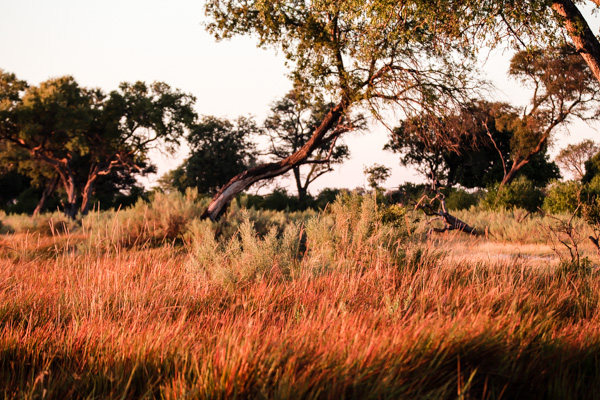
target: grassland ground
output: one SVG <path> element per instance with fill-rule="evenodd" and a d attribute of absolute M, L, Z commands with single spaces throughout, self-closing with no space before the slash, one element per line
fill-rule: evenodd
<path fill-rule="evenodd" d="M 52 234 L 14 233 L 3 235 L 0 244 L 0 390 L 4 398 L 433 398 L 438 399 L 595 398 L 600 391 L 600 279 L 593 250 L 582 240 L 579 248 L 586 260 L 576 266 L 552 249 L 557 247 L 524 224 L 510 241 L 511 215 L 472 215 L 472 219 L 493 217 L 498 227 L 486 239 L 451 233 L 425 238 L 414 225 L 383 224 L 373 199 L 337 201 L 326 213 L 311 216 L 303 223 L 293 219 L 257 234 L 258 218 L 244 211 L 232 235 L 208 222 L 193 221 L 177 239 L 158 242 L 125 240 L 119 224 L 140 236 L 139 228 L 110 220 L 105 227 Z M 151 224 L 151 231 L 168 231 Z"/>

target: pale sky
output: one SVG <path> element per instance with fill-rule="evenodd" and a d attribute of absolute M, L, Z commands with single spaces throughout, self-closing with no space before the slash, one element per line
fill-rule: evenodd
<path fill-rule="evenodd" d="M 197 97 L 196 109 L 199 114 L 232 118 L 251 115 L 262 121 L 267 114 L 271 103 L 281 97 L 291 88 L 282 56 L 271 50 L 257 49 L 253 38 L 240 38 L 218 43 L 204 31 L 203 1 L 181 0 L 160 1 L 154 0 L 106 0 L 99 2 L 68 0 L 0 0 L 2 5 L 0 15 L 0 67 L 35 85 L 51 77 L 73 75 L 81 86 L 103 88 L 106 92 L 115 89 L 121 81 L 163 81 Z M 384 186 L 393 187 L 407 181 L 422 181 L 418 175 L 398 165 L 398 156 L 382 150 L 388 135 L 383 127 L 375 126 L 371 132 L 346 137 L 345 141 L 350 147 L 352 158 L 333 172 L 317 180 L 309 189 L 314 194 L 324 187 L 355 187 L 364 185 L 363 167 L 378 163 L 392 168 L 393 174 Z M 511 54 L 495 52 L 483 68 L 498 88 L 497 99 L 520 105 L 527 101 L 527 92 L 505 76 Z M 557 141 L 551 152 L 555 155 L 563 146 L 588 138 L 600 141 L 599 132 L 579 122 L 570 128 L 571 135 L 557 135 Z M 183 148 L 177 158 L 171 160 L 157 153 L 154 157 L 160 173 L 150 179 L 150 184 L 163 173 L 177 166 L 186 155 Z M 294 186 L 283 181 L 282 185 L 293 191 Z"/>

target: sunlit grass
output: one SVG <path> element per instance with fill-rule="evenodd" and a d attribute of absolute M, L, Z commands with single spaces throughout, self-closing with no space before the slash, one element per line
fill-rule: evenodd
<path fill-rule="evenodd" d="M 13 250 L 3 250 L 0 265 L 0 386 L 3 397 L 14 398 L 397 398 L 594 398 L 600 388 L 599 360 L 600 340 L 600 279 L 595 269 L 566 267 L 555 262 L 542 268 L 527 258 L 483 259 L 453 256 L 452 245 L 467 251 L 481 245 L 456 236 L 428 240 L 379 221 L 374 200 L 347 199 L 305 223 L 286 223 L 284 228 L 257 235 L 250 214 L 240 215 L 239 234 L 215 238 L 215 224 L 194 222 L 179 243 L 169 242 L 143 248 L 123 246 L 105 250 L 89 247 L 89 239 L 80 233 L 49 236 L 15 235 L 2 238 Z"/>

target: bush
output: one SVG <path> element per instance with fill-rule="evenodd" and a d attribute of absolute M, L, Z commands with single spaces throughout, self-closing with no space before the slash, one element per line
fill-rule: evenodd
<path fill-rule="evenodd" d="M 525 177 L 521 176 L 509 184 L 500 189 L 499 184 L 487 190 L 488 192 L 482 202 L 484 208 L 495 210 L 500 209 L 507 209 L 522 208 L 530 212 L 536 211 L 543 203 L 543 194 L 541 190 L 535 187 L 533 183 Z"/>
<path fill-rule="evenodd" d="M 479 200 L 479 193 L 470 193 L 462 189 L 451 189 L 445 198 L 447 208 L 450 210 L 461 210 L 468 209 L 478 204 Z"/>
<path fill-rule="evenodd" d="M 582 209 L 582 213 L 586 221 L 593 226 L 600 226 L 600 175 L 592 178 L 590 182 L 583 185 L 581 192 L 580 199 L 583 206 Z"/>
<path fill-rule="evenodd" d="M 79 228 L 78 222 L 67 217 L 61 212 L 56 211 L 52 213 L 44 213 L 39 215 L 33 216 L 25 214 L 12 214 L 3 217 L 3 224 L 2 233 L 38 233 L 44 235 L 62 234 L 75 231 Z"/>
<path fill-rule="evenodd" d="M 548 186 L 543 205 L 543 209 L 547 212 L 555 214 L 566 213 L 571 214 L 575 212 L 579 204 L 579 195 L 583 185 L 577 181 L 570 180 L 565 182 L 555 181 Z"/>
<path fill-rule="evenodd" d="M 344 189 L 329 188 L 325 188 L 318 194 L 314 201 L 314 208 L 320 210 L 324 210 L 328 204 L 332 203 L 336 200 L 337 196 L 344 192 L 348 192 L 348 190 Z"/>
<path fill-rule="evenodd" d="M 419 199 L 426 193 L 428 189 L 428 185 L 422 184 L 416 184 L 408 182 L 399 186 L 398 189 L 386 193 L 387 198 L 390 203 L 397 203 L 405 205 L 418 202 Z"/>

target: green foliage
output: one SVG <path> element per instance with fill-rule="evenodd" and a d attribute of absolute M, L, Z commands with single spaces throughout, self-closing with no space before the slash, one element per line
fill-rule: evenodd
<path fill-rule="evenodd" d="M 2 216 L 2 233 L 22 233 L 48 235 L 70 233 L 78 231 L 80 227 L 78 223 L 67 217 L 62 213 L 57 212 L 47 213 L 34 216 L 23 214 L 11 214 Z"/>
<path fill-rule="evenodd" d="M 188 133 L 187 140 L 190 146 L 191 154 L 179 167 L 162 178 L 163 187 L 171 187 L 183 192 L 188 188 L 195 188 L 199 193 L 213 195 L 234 176 L 253 166 L 256 161 L 256 146 L 252 139 L 261 132 L 252 118 L 239 117 L 235 122 L 210 116 L 206 116 Z"/>
<path fill-rule="evenodd" d="M 580 202 L 580 193 L 583 189 L 581 182 L 570 180 L 568 181 L 554 181 L 546 188 L 546 192 L 543 204 L 543 209 L 548 212 L 555 214 L 559 214 L 563 213 L 570 214 L 574 213 L 578 209 Z"/>
<path fill-rule="evenodd" d="M 463 210 L 468 209 L 478 204 L 480 200 L 480 196 L 479 193 L 470 193 L 461 188 L 449 190 L 449 193 L 445 195 L 445 200 L 448 210 Z"/>
<path fill-rule="evenodd" d="M 324 210 L 329 204 L 333 203 L 338 196 L 347 191 L 346 189 L 330 188 L 325 188 L 319 192 L 315 199 L 314 204 L 314 208 L 318 210 Z"/>
<path fill-rule="evenodd" d="M 71 217 L 75 216 L 78 208 L 84 214 L 89 210 L 98 181 L 103 180 L 105 185 L 111 183 L 116 192 L 120 182 L 136 182 L 132 175 L 152 172 L 147 158 L 148 150 L 160 146 L 171 152 L 178 144 L 183 134 L 195 120 L 196 115 L 193 109 L 194 98 L 159 82 L 148 85 L 142 82 L 120 84 L 119 89 L 106 94 L 100 90 L 80 87 L 73 77 L 68 76 L 46 80 L 37 86 L 15 88 L 14 75 L 0 71 L 0 86 L 14 88 L 1 94 L 3 126 L 0 130 L 0 144 L 3 149 L 10 147 L 18 148 L 26 155 L 17 160 L 18 170 L 29 177 L 36 186 L 44 187 L 43 181 L 58 179 L 65 195 L 65 213 Z"/>
<path fill-rule="evenodd" d="M 593 227 L 600 227 L 600 176 L 594 176 L 590 182 L 584 184 L 580 195 L 582 206 L 582 213 L 586 221 Z"/>
<path fill-rule="evenodd" d="M 485 197 L 482 201 L 482 205 L 486 208 L 491 209 L 507 209 L 522 208 L 528 211 L 533 212 L 543 205 L 543 194 L 541 190 L 535 187 L 533 183 L 524 177 L 520 177 L 510 183 L 501 187 L 497 185 L 489 189 Z"/>
<path fill-rule="evenodd" d="M 586 172 L 585 163 L 595 155 L 600 152 L 600 147 L 592 140 L 587 139 L 575 144 L 571 144 L 560 151 L 556 158 L 556 162 L 567 171 L 572 174 L 575 180 L 582 180 Z M 591 176 L 596 175 L 592 170 L 591 175 L 586 178 L 586 181 L 591 180 Z"/>
<path fill-rule="evenodd" d="M 407 213 L 406 208 L 401 205 L 397 204 L 394 204 L 386 206 L 380 206 L 379 214 L 379 218 L 383 224 L 390 225 L 398 229 L 406 231 L 408 222 L 407 217 Z"/>
<path fill-rule="evenodd" d="M 254 35 L 260 46 L 279 48 L 289 61 L 295 89 L 304 94 L 326 93 L 344 106 L 344 113 L 352 103 L 363 102 L 376 113 L 381 103 L 394 102 L 410 114 L 418 107 L 412 101 L 418 102 L 426 108 L 432 109 L 445 102 L 453 102 L 458 98 L 457 93 L 464 89 L 471 63 L 471 44 L 464 36 L 471 26 L 467 16 L 458 18 L 450 2 L 434 3 L 419 0 L 400 3 L 389 2 L 323 1 L 296 2 L 292 1 L 270 2 L 258 1 L 212 0 L 206 2 L 205 11 L 209 19 L 208 30 L 218 39 L 226 39 L 238 35 Z"/>
<path fill-rule="evenodd" d="M 589 183 L 595 178 L 600 176 L 600 151 L 584 162 L 584 166 L 585 172 L 582 178 L 582 183 Z"/>
<path fill-rule="evenodd" d="M 376 163 L 369 167 L 364 167 L 363 171 L 367 178 L 368 185 L 372 190 L 379 191 L 383 190 L 381 186 L 391 175 L 391 169 L 385 166 Z"/>
<path fill-rule="evenodd" d="M 413 205 L 417 203 L 423 195 L 427 193 L 429 189 L 429 185 L 423 184 L 415 184 L 410 182 L 406 182 L 398 187 L 397 189 L 391 191 L 386 194 L 389 199 L 389 203 L 399 203 L 403 205 Z"/>
<path fill-rule="evenodd" d="M 447 113 L 442 117 L 430 117 L 423 115 L 405 119 L 390 135 L 390 139 L 383 149 L 400 153 L 400 164 L 415 167 L 424 177 L 438 181 L 446 186 L 461 185 L 468 188 L 483 188 L 502 181 L 505 173 L 504 164 L 510 170 L 514 163 L 522 161 L 517 157 L 525 152 L 521 142 L 527 137 L 535 142 L 536 137 L 531 130 L 525 129 L 517 110 L 505 103 L 478 101 L 467 105 L 459 110 Z M 541 186 L 560 176 L 558 166 L 548 160 L 547 145 L 542 145 L 537 153 L 531 155 L 529 161 L 526 165 L 519 167 L 520 173 Z"/>
<path fill-rule="evenodd" d="M 209 278 L 232 290 L 240 286 L 253 282 L 276 277 L 280 279 L 289 277 L 292 268 L 298 263 L 300 247 L 301 229 L 299 224 L 291 224 L 286 227 L 282 235 L 278 235 L 278 229 L 273 225 L 263 237 L 259 236 L 256 231 L 248 213 L 244 212 L 242 216 L 242 221 L 237 232 L 230 239 L 218 241 L 214 239 L 214 231 L 209 221 L 196 222 L 192 227 L 190 237 L 192 248 L 192 255 L 188 267 L 195 272 L 201 271 Z"/>
<path fill-rule="evenodd" d="M 348 191 L 345 189 L 325 188 L 315 197 L 307 194 L 301 202 L 298 197 L 290 195 L 284 188 L 276 188 L 272 193 L 265 195 L 255 195 L 245 194 L 237 197 L 244 207 L 250 208 L 254 208 L 258 210 L 295 211 L 310 210 L 324 210 L 328 204 L 333 203 L 339 195 Z"/>

